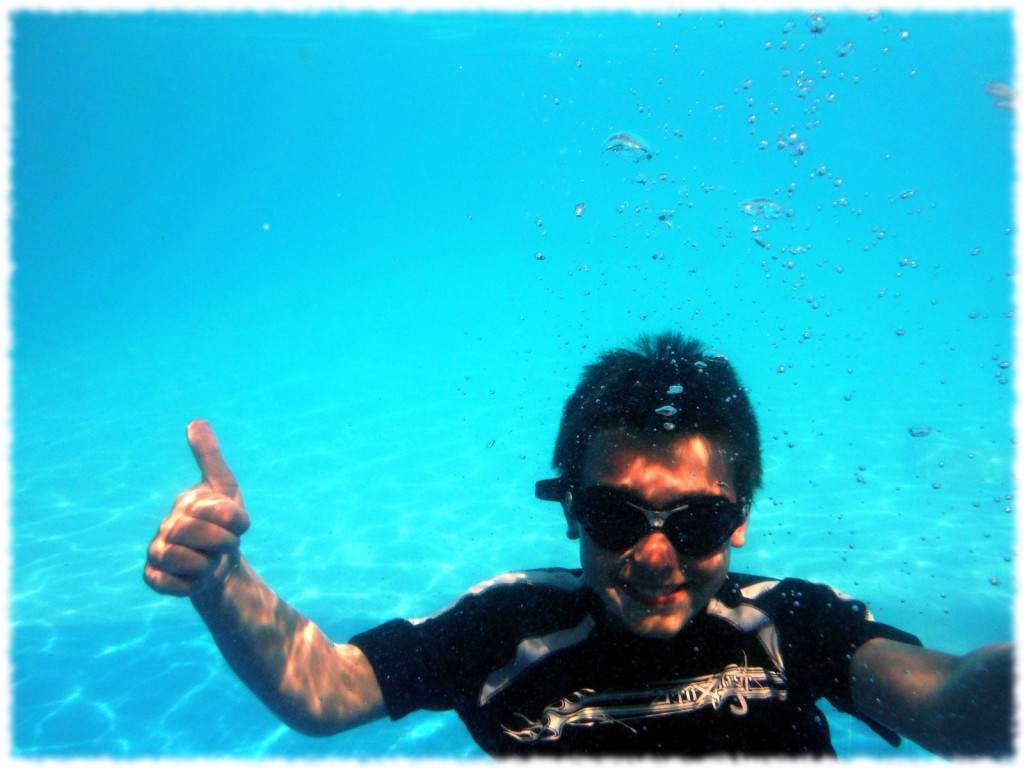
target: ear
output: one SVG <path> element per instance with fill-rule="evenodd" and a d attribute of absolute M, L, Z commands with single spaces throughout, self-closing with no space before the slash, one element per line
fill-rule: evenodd
<path fill-rule="evenodd" d="M 742 547 L 745 543 L 746 532 L 748 523 L 748 519 L 744 521 L 740 526 L 735 529 L 730 538 L 730 542 L 733 547 Z"/>
<path fill-rule="evenodd" d="M 567 491 L 562 501 L 563 512 L 568 526 L 566 534 L 570 540 L 574 540 L 579 539 L 580 535 L 579 525 L 575 516 L 571 510 L 572 504 L 572 493 Z"/>

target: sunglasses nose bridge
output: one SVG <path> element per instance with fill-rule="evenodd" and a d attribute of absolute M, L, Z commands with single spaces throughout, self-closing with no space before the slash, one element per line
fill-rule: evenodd
<path fill-rule="evenodd" d="M 648 509 L 632 503 L 627 504 L 642 513 L 647 521 L 648 533 L 654 530 L 662 530 L 669 515 L 676 510 L 670 510 L 664 511 Z"/>

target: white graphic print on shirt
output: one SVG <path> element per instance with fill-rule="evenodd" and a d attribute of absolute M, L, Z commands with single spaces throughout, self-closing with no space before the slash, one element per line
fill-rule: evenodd
<path fill-rule="evenodd" d="M 777 672 L 758 667 L 749 667 L 730 663 L 722 672 L 687 679 L 657 683 L 643 690 L 595 692 L 591 689 L 582 689 L 546 707 L 537 722 L 523 716 L 527 726 L 519 729 L 503 727 L 506 734 L 521 742 L 557 741 L 566 727 L 589 727 L 606 724 L 619 724 L 634 732 L 630 722 L 691 712 L 704 708 L 721 709 L 727 702 L 731 713 L 740 717 L 748 712 L 748 700 L 759 699 L 787 700 L 786 678 Z"/>

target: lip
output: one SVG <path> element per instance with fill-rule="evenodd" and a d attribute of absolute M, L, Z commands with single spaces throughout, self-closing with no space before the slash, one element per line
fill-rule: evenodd
<path fill-rule="evenodd" d="M 685 596 L 689 586 L 685 584 L 667 587 L 663 586 L 648 588 L 644 588 L 625 582 L 620 582 L 620 589 L 632 600 L 645 606 L 658 608 L 670 606 Z"/>

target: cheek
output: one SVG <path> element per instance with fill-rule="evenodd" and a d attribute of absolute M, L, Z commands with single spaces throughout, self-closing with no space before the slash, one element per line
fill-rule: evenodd
<path fill-rule="evenodd" d="M 580 555 L 581 563 L 585 568 L 589 566 L 596 568 L 606 567 L 609 560 L 608 553 L 594 546 L 586 533 L 581 533 L 580 540 Z"/>
<path fill-rule="evenodd" d="M 724 578 L 730 565 L 730 549 L 727 547 L 713 555 L 698 561 L 694 561 L 683 568 L 684 572 L 689 572 L 691 577 L 703 581 L 716 581 Z"/>
<path fill-rule="evenodd" d="M 594 588 L 599 588 L 603 582 L 616 576 L 621 567 L 621 559 L 619 555 L 595 546 L 587 537 L 586 533 L 582 533 L 580 539 L 580 559 L 585 578 Z"/>

